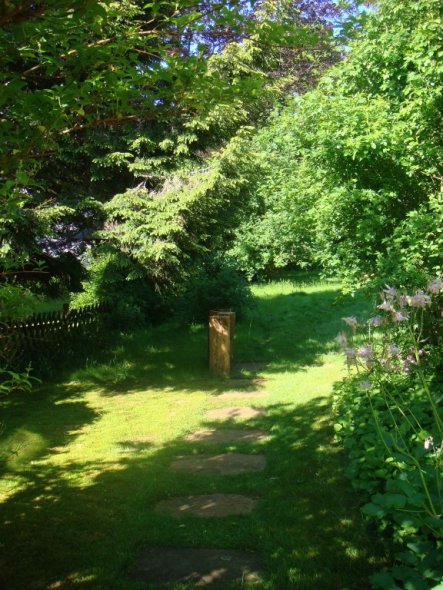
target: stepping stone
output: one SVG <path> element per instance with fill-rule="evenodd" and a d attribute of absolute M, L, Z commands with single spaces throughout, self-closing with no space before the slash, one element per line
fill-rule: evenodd
<path fill-rule="evenodd" d="M 233 406 L 231 407 L 225 407 L 212 410 L 208 411 L 205 417 L 209 419 L 229 419 L 242 418 L 247 419 L 262 416 L 267 412 L 264 408 L 244 407 Z"/>
<path fill-rule="evenodd" d="M 268 436 L 267 432 L 263 430 L 231 429 L 222 429 L 220 430 L 212 429 L 200 430 L 186 436 L 185 441 L 198 442 L 218 443 L 231 442 L 253 442 L 262 440 Z"/>
<path fill-rule="evenodd" d="M 257 391 L 232 391 L 226 392 L 219 394 L 214 395 L 219 399 L 225 399 L 240 398 L 244 399 L 253 398 L 261 398 L 265 397 L 269 394 L 265 391 L 255 390 Z"/>
<path fill-rule="evenodd" d="M 224 587 L 235 582 L 242 583 L 252 583 L 260 581 L 263 569 L 260 561 L 257 555 L 251 552 L 219 549 L 165 549 L 151 549 L 145 550 L 129 573 L 130 577 L 135 581 L 158 584 L 179 583 L 192 584 L 197 587 Z"/>
<path fill-rule="evenodd" d="M 192 516 L 204 518 L 221 517 L 232 515 L 250 514 L 257 505 L 258 499 L 236 494 L 211 494 L 205 495 L 178 497 L 159 502 L 156 506 L 156 511 L 166 512 L 176 517 L 187 516 Z"/>
<path fill-rule="evenodd" d="M 258 454 L 224 453 L 226 454 L 210 455 L 186 456 L 180 456 L 170 464 L 170 469 L 181 471 L 188 471 L 192 473 L 214 474 L 225 475 L 234 475 L 252 471 L 263 471 L 266 465 L 266 459 L 264 455 Z"/>

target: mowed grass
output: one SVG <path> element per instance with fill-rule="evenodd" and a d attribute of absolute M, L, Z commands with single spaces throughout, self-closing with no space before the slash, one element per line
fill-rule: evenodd
<path fill-rule="evenodd" d="M 243 422 L 244 426 L 266 429 L 270 435 L 260 442 L 208 444 L 183 441 L 186 434 L 201 428 L 233 426 L 207 421 L 206 411 L 223 406 L 246 405 L 251 402 L 218 399 L 218 394 L 231 389 L 224 380 L 211 377 L 207 369 L 207 336 L 206 327 L 167 325 L 126 335 L 111 335 L 107 347 L 60 383 L 45 384 L 31 394 L 17 394 L 2 402 L 1 419 L 5 424 L 0 451 L 5 459 L 0 484 L 0 586 L 6 590 L 112 589 L 133 590 L 158 587 L 132 581 L 128 573 L 143 548 L 164 547 L 238 548 L 257 552 L 263 559 L 266 575 L 256 590 L 346 590 L 367 588 L 369 574 L 383 565 L 383 556 L 361 518 L 356 497 L 344 475 L 346 462 L 342 450 L 334 442 L 330 406 L 332 384 L 344 375 L 343 359 L 336 352 L 334 337 L 342 327 L 341 316 L 367 314 L 368 304 L 362 297 L 342 297 L 335 282 L 322 282 L 307 275 L 288 275 L 286 279 L 255 287 L 256 306 L 237 327 L 236 360 L 268 362 L 260 373 L 269 396 L 257 399 L 253 406 L 267 408 L 267 415 Z M 212 492 L 247 494 L 261 499 L 254 514 L 216 519 L 176 518 L 154 511 L 156 502 L 169 497 Z M 266 471 L 229 476 L 196 475 L 169 470 L 169 463 L 178 455 L 227 452 L 264 453 L 267 458 Z M 170 586 L 175 590 L 188 585 Z"/>

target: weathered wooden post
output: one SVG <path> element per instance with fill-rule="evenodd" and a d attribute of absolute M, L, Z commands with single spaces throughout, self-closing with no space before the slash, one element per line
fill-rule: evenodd
<path fill-rule="evenodd" d="M 209 367 L 211 372 L 217 375 L 229 375 L 233 356 L 234 333 L 235 327 L 235 312 L 220 310 L 215 311 L 210 311 L 209 320 Z"/>

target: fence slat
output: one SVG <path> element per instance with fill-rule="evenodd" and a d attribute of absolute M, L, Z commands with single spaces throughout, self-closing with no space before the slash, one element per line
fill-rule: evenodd
<path fill-rule="evenodd" d="M 31 351 L 36 348 L 59 342 L 65 338 L 69 339 L 77 333 L 91 331 L 93 327 L 97 326 L 103 315 L 109 312 L 110 306 L 105 302 L 100 304 L 86 306 L 74 310 L 64 309 L 54 312 L 43 312 L 37 313 L 23 320 L 4 319 L 0 324 L 0 336 L 3 350 L 8 351 Z"/>

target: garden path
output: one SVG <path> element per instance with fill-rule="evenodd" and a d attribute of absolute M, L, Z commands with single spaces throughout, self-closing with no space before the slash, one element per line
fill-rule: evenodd
<path fill-rule="evenodd" d="M 263 574 L 263 567 L 260 557 L 254 552 L 223 548 L 182 548 L 151 548 L 144 550 L 131 570 L 130 575 L 134 580 L 157 584 L 186 583 L 201 587 L 220 587 L 231 583 L 252 584 L 260 580 Z M 248 515 L 254 511 L 259 501 L 257 497 L 238 494 L 211 493 L 192 496 L 178 496 L 160 501 L 156 506 L 156 511 L 166 513 L 177 518 L 189 517 L 210 519 L 227 517 L 234 515 Z M 233 453 L 226 451 L 221 454 L 213 455 L 205 453 L 204 448 L 202 453 L 197 456 L 179 456 L 170 465 L 170 469 L 187 471 L 197 476 L 202 473 L 233 476 L 251 471 L 263 471 L 266 466 L 266 457 L 262 454 Z M 256 441 L 266 437 L 267 431 L 248 428 L 197 430 L 184 439 L 192 442 L 219 442 L 228 443 L 242 441 Z M 266 415 L 265 409 L 251 406 L 230 406 L 208 411 L 205 417 L 210 420 L 229 420 L 248 419 Z M 239 390 L 220 394 L 218 400 L 262 398 L 267 396 L 267 392 L 262 390 L 246 391 Z M 257 379 L 237 379 L 230 382 L 236 385 L 257 385 Z M 247 370 L 260 370 L 261 363 L 248 363 Z"/>

